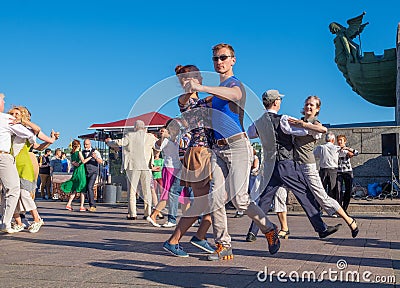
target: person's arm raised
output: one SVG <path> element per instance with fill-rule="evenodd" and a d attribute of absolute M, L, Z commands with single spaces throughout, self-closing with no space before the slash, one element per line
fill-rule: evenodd
<path fill-rule="evenodd" d="M 320 123 L 318 122 L 314 124 L 309 122 L 306 122 L 300 119 L 296 119 L 291 117 L 288 118 L 288 123 L 292 126 L 309 130 L 320 133 L 326 133 L 328 129 Z"/>
<path fill-rule="evenodd" d="M 51 145 L 54 141 L 52 142 L 44 142 L 40 144 L 39 144 L 35 142 L 33 145 L 33 149 L 40 151 L 42 151 Z M 51 137 L 50 139 L 58 140 L 59 136 L 59 132 L 54 132 L 53 129 L 51 133 Z"/>
<path fill-rule="evenodd" d="M 214 95 L 217 97 L 225 100 L 236 101 L 240 100 L 242 97 L 242 92 L 239 86 L 230 87 L 210 86 L 205 86 L 198 83 L 194 81 L 190 80 L 185 86 L 185 91 L 188 93 L 198 92 L 202 92 Z"/>

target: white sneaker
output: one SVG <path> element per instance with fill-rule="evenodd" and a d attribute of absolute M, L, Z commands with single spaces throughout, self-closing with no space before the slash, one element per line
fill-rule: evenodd
<path fill-rule="evenodd" d="M 24 227 L 23 223 L 22 225 L 19 225 L 15 223 L 16 224 L 12 225 L 12 229 L 16 231 L 14 233 L 18 232 L 23 231 L 25 227 Z"/>
<path fill-rule="evenodd" d="M 148 217 L 147 215 L 146 220 L 155 227 L 161 227 L 161 225 L 157 223 L 149 216 Z"/>
<path fill-rule="evenodd" d="M 40 229 L 43 224 L 43 221 L 38 221 L 40 222 L 34 222 L 30 225 L 28 229 L 30 233 L 37 233 Z"/>
<path fill-rule="evenodd" d="M 174 223 L 167 221 L 169 222 L 164 223 L 162 226 L 162 227 L 167 228 L 171 228 L 176 226 L 176 223 Z"/>
<path fill-rule="evenodd" d="M 0 230 L 0 231 L 4 233 L 11 234 L 18 232 L 12 228 L 4 228 Z"/>

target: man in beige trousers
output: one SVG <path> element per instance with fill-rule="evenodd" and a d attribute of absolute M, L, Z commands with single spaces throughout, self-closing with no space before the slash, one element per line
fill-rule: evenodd
<path fill-rule="evenodd" d="M 10 154 L 11 146 L 11 136 L 15 135 L 22 138 L 27 138 L 30 142 L 34 142 L 36 138 L 32 132 L 20 124 L 11 124 L 14 119 L 11 115 L 3 113 L 4 111 L 4 94 L 0 93 L 0 181 L 2 182 L 5 193 L 4 200 L 2 203 L 4 213 L 1 220 L 1 231 L 10 234 L 18 231 L 11 228 L 11 221 L 19 199 L 20 197 L 20 179 L 15 164 L 14 156 Z"/>
<path fill-rule="evenodd" d="M 209 196 L 214 238 L 218 249 L 212 254 L 208 256 L 208 260 L 212 261 L 233 259 L 233 254 L 231 246 L 231 238 L 228 232 L 227 217 L 225 207 L 225 201 L 230 199 L 238 211 L 244 211 L 256 224 L 267 238 L 268 249 L 271 254 L 277 253 L 280 247 L 280 242 L 278 238 L 276 225 L 269 221 L 264 212 L 251 200 L 247 191 L 253 150 L 243 127 L 244 108 L 246 100 L 246 94 L 243 84 L 234 76 L 233 67 L 236 62 L 235 52 L 232 46 L 228 44 L 223 43 L 213 46 L 213 54 L 212 58 L 215 71 L 219 74 L 220 86 L 204 86 L 193 80 L 188 81 L 185 87 L 186 93 L 201 92 L 213 95 L 212 100 L 212 127 L 214 131 L 214 140 L 213 151 L 216 155 L 212 157 L 211 163 L 213 168 L 211 186 Z"/>
<path fill-rule="evenodd" d="M 110 138 L 106 139 L 106 144 L 111 147 L 114 148 L 122 147 L 123 157 L 123 168 L 126 172 L 126 175 L 128 179 L 128 196 L 129 200 L 128 205 L 128 211 L 127 220 L 137 220 L 136 198 L 137 188 L 140 181 L 144 202 L 144 217 L 151 215 L 151 191 L 150 187 L 151 179 L 151 167 L 153 155 L 152 150 L 156 141 L 158 140 L 154 135 L 146 132 L 145 123 L 139 119 L 135 123 L 133 132 L 125 132 L 123 139 L 111 140 Z"/>

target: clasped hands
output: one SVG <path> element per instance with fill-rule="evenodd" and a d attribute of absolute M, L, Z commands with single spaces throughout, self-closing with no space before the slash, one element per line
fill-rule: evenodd
<path fill-rule="evenodd" d="M 50 135 L 52 137 L 50 138 L 55 138 L 55 140 L 58 140 L 60 135 L 60 132 L 55 132 L 53 129 Z"/>
<path fill-rule="evenodd" d="M 300 119 L 296 119 L 291 117 L 288 117 L 288 123 L 292 126 L 302 128 L 306 128 L 306 122 L 304 122 L 304 121 Z"/>
<path fill-rule="evenodd" d="M 183 86 L 186 93 L 193 93 L 201 91 L 202 87 L 202 86 L 197 78 L 191 78 L 186 81 L 185 81 Z"/>

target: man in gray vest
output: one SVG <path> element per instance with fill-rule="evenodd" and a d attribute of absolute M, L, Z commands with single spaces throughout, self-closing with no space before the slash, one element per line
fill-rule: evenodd
<path fill-rule="evenodd" d="M 260 188 L 262 192 L 259 202 L 260 207 L 270 207 L 278 187 L 285 186 L 291 190 L 305 211 L 307 216 L 315 231 L 318 232 L 320 238 L 324 238 L 338 231 L 339 225 L 333 226 L 327 226 L 321 218 L 319 206 L 309 188 L 301 171 L 293 159 L 293 144 L 292 135 L 285 134 L 281 128 L 283 124 L 281 120 L 282 115 L 278 114 L 281 106 L 283 95 L 277 90 L 268 90 L 262 94 L 263 104 L 267 111 L 253 124 L 249 128 L 247 132 L 250 138 L 260 138 L 264 153 L 264 161 L 261 173 L 261 181 Z M 248 231 L 251 232 L 252 226 Z"/>
<path fill-rule="evenodd" d="M 94 197 L 94 187 L 97 177 L 99 173 L 99 164 L 102 164 L 103 161 L 99 152 L 91 147 L 91 143 L 89 139 L 84 139 L 84 149 L 82 153 L 85 159 L 91 156 L 93 158 L 85 164 L 86 175 L 87 181 L 87 186 L 86 190 L 89 203 L 89 207 L 88 212 L 96 212 L 96 207 Z"/>

